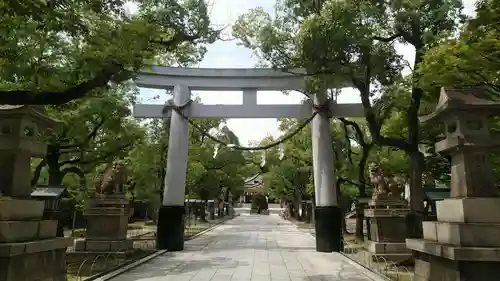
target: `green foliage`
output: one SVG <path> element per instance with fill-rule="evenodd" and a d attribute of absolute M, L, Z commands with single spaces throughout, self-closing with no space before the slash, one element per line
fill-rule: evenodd
<path fill-rule="evenodd" d="M 243 179 L 247 176 L 239 172 L 246 163 L 241 151 L 237 151 L 220 145 L 211 140 L 206 136 L 195 129 L 191 127 L 190 134 L 189 161 L 186 188 L 187 195 L 195 195 L 203 200 L 216 198 L 222 196 L 229 191 L 236 197 L 243 193 Z M 228 127 L 223 124 L 223 120 L 209 119 L 203 120 L 196 120 L 198 127 L 202 128 L 204 132 L 220 128 L 217 138 L 227 143 L 240 144 L 236 136 Z"/>
<path fill-rule="evenodd" d="M 487 90 L 497 95 L 500 93 L 500 87 L 498 71 L 500 68 L 500 29 L 498 23 L 500 23 L 500 4 L 496 1 L 479 1 L 477 8 L 477 17 L 469 21 L 457 38 L 446 38 L 437 45 L 426 52 L 424 63 L 419 66 L 418 71 L 420 78 L 420 85 L 430 92 L 436 92 L 436 88 L 445 87 L 477 86 L 480 85 L 485 86 Z"/>
<path fill-rule="evenodd" d="M 36 170 L 32 182 L 33 186 L 37 181 L 42 168 L 48 166 L 48 182 L 52 185 L 61 184 L 65 176 L 70 173 L 76 174 L 81 180 L 85 180 L 83 174 L 93 170 L 98 166 L 115 158 L 127 156 L 129 148 L 145 134 L 140 127 L 137 121 L 130 118 L 129 113 L 130 100 L 134 94 L 128 85 L 117 85 L 111 89 L 107 95 L 101 98 L 87 98 L 68 103 L 63 106 L 49 108 L 48 112 L 51 117 L 59 121 L 59 126 L 45 137 L 48 143 L 47 155 L 39 164 Z"/>
<path fill-rule="evenodd" d="M 174 0 L 106 1 L 85 0 L 47 1 L 35 0 L 21 3 L 17 1 L 3 1 L 0 5 L 0 11 L 3 16 L 0 27 L 0 101 L 6 104 L 61 104 L 86 95 L 102 95 L 108 93 L 99 89 L 106 88 L 109 81 L 124 81 L 131 77 L 132 71 L 136 71 L 148 64 L 158 63 L 186 65 L 200 60 L 206 50 L 201 43 L 213 41 L 217 35 L 209 26 L 206 2 L 196 0 L 178 1 Z M 135 13 L 127 13 L 125 4 L 136 9 Z"/>
<path fill-rule="evenodd" d="M 255 194 L 252 199 L 251 208 L 252 210 L 256 210 L 260 209 L 261 211 L 266 210 L 268 210 L 268 203 L 265 195 L 260 193 L 256 194 Z"/>

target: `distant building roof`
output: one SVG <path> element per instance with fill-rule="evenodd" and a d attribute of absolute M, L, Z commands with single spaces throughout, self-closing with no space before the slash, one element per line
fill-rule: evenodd
<path fill-rule="evenodd" d="M 450 198 L 450 189 L 448 188 L 424 188 L 424 191 L 427 198 L 433 201 L 446 199 L 449 198 Z"/>
<path fill-rule="evenodd" d="M 58 197 L 62 195 L 66 190 L 66 188 L 64 187 L 38 187 L 31 193 L 31 197 Z"/>
<path fill-rule="evenodd" d="M 184 200 L 186 201 L 184 202 L 190 202 L 197 203 L 204 202 L 204 200 L 199 199 L 195 199 L 189 198 Z"/>
<path fill-rule="evenodd" d="M 247 188 L 258 188 L 262 186 L 263 182 L 262 176 L 261 173 L 259 173 L 257 174 L 246 179 L 245 179 L 244 183 L 244 187 Z"/>

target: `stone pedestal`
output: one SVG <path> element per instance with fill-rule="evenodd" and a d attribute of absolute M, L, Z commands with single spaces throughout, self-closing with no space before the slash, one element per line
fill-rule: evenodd
<path fill-rule="evenodd" d="M 424 239 L 406 239 L 407 247 L 418 252 L 415 267 L 415 281 L 481 281 L 500 280 L 500 202 L 500 198 L 459 198 L 455 199 L 446 199 L 437 203 L 437 221 L 427 221 L 423 223 Z"/>
<path fill-rule="evenodd" d="M 85 239 L 75 240 L 75 251 L 96 252 L 130 252 L 133 248 L 133 240 L 127 240 L 127 232 L 129 213 L 128 206 L 128 202 L 123 195 L 106 195 L 92 200 L 84 213 L 87 223 Z"/>
<path fill-rule="evenodd" d="M 366 243 L 367 250 L 375 257 L 382 257 L 387 260 L 399 262 L 405 260 L 411 256 L 411 251 L 407 249 L 405 242 L 406 229 L 405 226 L 405 216 L 409 211 L 406 201 L 401 199 L 388 197 L 382 198 L 375 198 L 368 202 L 368 208 L 363 212 L 367 220 L 368 235 Z"/>
<path fill-rule="evenodd" d="M 71 238 L 56 238 L 57 226 L 57 221 L 42 219 L 44 207 L 44 202 L 40 201 L 25 199 L 12 199 L 6 198 L 0 200 L 0 280 L 5 281 L 33 281 L 37 280 L 50 281 L 62 281 L 66 280 L 66 258 L 65 260 L 66 248 L 72 244 Z"/>

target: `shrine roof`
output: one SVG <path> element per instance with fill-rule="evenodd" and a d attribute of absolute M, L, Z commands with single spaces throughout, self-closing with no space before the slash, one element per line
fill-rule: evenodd
<path fill-rule="evenodd" d="M 66 189 L 65 187 L 38 187 L 31 193 L 31 197 L 52 197 L 56 198 L 62 196 Z"/>

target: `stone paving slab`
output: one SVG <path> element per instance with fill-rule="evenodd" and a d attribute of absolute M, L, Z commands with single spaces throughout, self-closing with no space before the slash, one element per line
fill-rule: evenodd
<path fill-rule="evenodd" d="M 246 215 L 237 217 L 207 233 L 187 242 L 183 252 L 173 252 L 167 253 L 112 279 L 114 281 L 288 281 L 384 281 L 386 280 L 353 263 L 345 257 L 337 253 L 316 253 L 314 239 L 308 234 L 301 231 L 289 222 L 276 216 Z"/>

